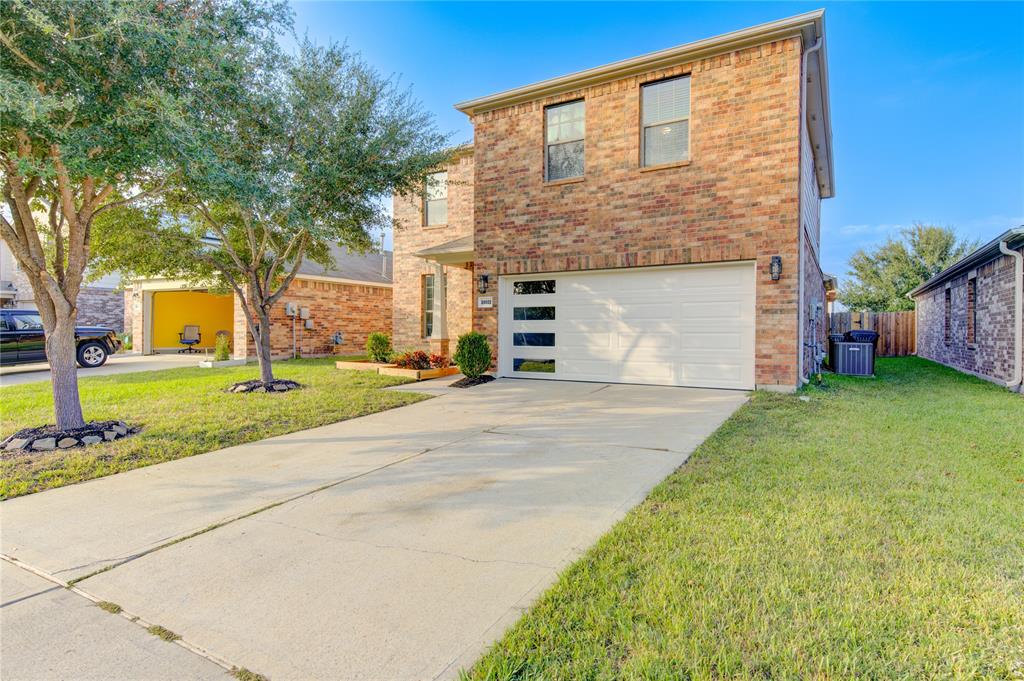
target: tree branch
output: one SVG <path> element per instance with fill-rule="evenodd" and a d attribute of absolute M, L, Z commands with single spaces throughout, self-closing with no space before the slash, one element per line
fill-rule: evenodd
<path fill-rule="evenodd" d="M 15 45 L 12 39 L 2 31 L 0 31 L 0 42 L 5 46 L 19 59 L 35 71 L 40 72 L 44 72 L 44 68 L 30 58 Z"/>

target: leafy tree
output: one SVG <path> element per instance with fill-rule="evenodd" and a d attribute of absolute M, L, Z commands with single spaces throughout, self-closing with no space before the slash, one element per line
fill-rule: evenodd
<path fill-rule="evenodd" d="M 914 302 L 906 296 L 911 290 L 977 248 L 977 243 L 958 239 L 953 229 L 915 223 L 913 227 L 903 230 L 899 239 L 890 239 L 872 251 L 858 250 L 850 257 L 850 277 L 841 289 L 839 300 L 849 309 L 857 311 L 888 311 L 913 310 Z"/>
<path fill-rule="evenodd" d="M 331 243 L 362 251 L 372 247 L 372 234 L 389 220 L 379 198 L 393 193 L 406 194 L 421 190 L 426 173 L 448 160 L 447 141 L 408 91 L 382 76 L 342 46 L 319 47 L 304 41 L 294 56 L 278 54 L 269 62 L 251 69 L 240 89 L 245 93 L 217 112 L 218 126 L 231 133 L 212 141 L 202 162 L 180 166 L 178 185 L 157 203 L 124 216 L 107 234 L 114 242 L 106 250 L 105 267 L 147 276 L 159 275 L 222 282 L 240 298 L 249 332 L 254 341 L 262 380 L 271 381 L 270 312 L 293 281 L 305 257 L 329 266 Z"/>
<path fill-rule="evenodd" d="M 183 160 L 203 154 L 211 128 L 204 128 L 203 112 L 217 111 L 224 94 L 229 96 L 251 56 L 270 43 L 291 20 L 284 7 L 266 0 L 90 0 L 4 0 L 0 2 L 0 153 L 4 206 L 0 214 L 0 233 L 28 278 L 44 325 L 57 427 L 70 428 L 85 425 L 77 388 L 74 330 L 78 296 L 92 256 L 92 222 L 105 211 L 160 193 Z"/>

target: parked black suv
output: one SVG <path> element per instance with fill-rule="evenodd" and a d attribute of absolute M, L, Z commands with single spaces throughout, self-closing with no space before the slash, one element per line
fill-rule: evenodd
<path fill-rule="evenodd" d="M 0 366 L 46 361 L 44 331 L 39 312 L 34 310 L 16 310 L 2 309 L 0 313 Z M 110 355 L 121 348 L 121 342 L 114 330 L 109 328 L 92 326 L 77 326 L 75 330 L 78 364 L 84 368 L 92 368 L 102 366 Z"/>

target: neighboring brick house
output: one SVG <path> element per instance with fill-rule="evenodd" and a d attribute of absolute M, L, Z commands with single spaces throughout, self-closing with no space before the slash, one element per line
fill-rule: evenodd
<path fill-rule="evenodd" d="M 916 304 L 917 355 L 1020 391 L 1024 361 L 1023 341 L 1024 325 L 1024 226 L 1002 234 L 910 292 Z"/>
<path fill-rule="evenodd" d="M 110 328 L 120 333 L 131 326 L 125 323 L 124 297 L 120 289 L 120 278 L 116 273 L 94 281 L 87 282 L 80 291 L 77 303 L 78 310 L 77 321 L 78 325 L 90 325 Z M 0 306 L 9 308 L 26 309 L 36 309 L 34 294 L 28 279 L 5 243 L 0 241 Z"/>
<path fill-rule="evenodd" d="M 823 14 L 818 11 L 457 104 L 474 122 L 474 143 L 430 181 L 421 197 L 395 197 L 395 345 L 442 348 L 470 327 L 487 335 L 497 351 L 497 373 L 504 376 L 736 388 L 794 389 L 807 374 L 824 338 L 825 279 L 819 267 L 820 200 L 834 194 Z"/>
<path fill-rule="evenodd" d="M 298 275 L 272 310 L 271 348 L 274 359 L 363 353 L 368 334 L 377 331 L 392 333 L 392 315 L 391 252 L 358 254 L 336 246 L 333 250 L 335 265 L 329 269 L 311 261 L 303 261 Z M 186 324 L 199 326 L 202 337 L 198 349 L 208 351 L 214 347 L 218 333 L 227 334 L 231 340 L 232 354 L 235 359 L 255 359 L 255 345 L 249 333 L 239 299 L 235 296 L 188 285 L 181 281 L 162 279 L 148 279 L 135 282 L 125 292 L 126 307 L 132 314 L 133 348 L 145 354 L 176 351 L 182 347 L 178 342 L 178 335 Z"/>

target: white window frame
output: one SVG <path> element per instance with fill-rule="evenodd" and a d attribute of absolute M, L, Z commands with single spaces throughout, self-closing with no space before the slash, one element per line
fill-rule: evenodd
<path fill-rule="evenodd" d="M 584 177 L 586 170 L 586 100 L 581 98 L 547 106 L 543 108 L 544 122 L 544 176 L 545 182 L 560 182 L 580 179 Z M 583 105 L 583 132 L 581 137 L 572 139 L 562 140 L 556 143 L 548 143 L 549 111 L 576 104 Z M 565 178 L 551 179 L 549 175 L 549 151 L 551 147 L 574 143 L 583 142 L 583 168 L 580 174 Z"/>
<path fill-rule="evenodd" d="M 683 163 L 687 163 L 691 160 L 692 138 L 692 127 L 690 123 L 692 116 L 692 82 L 690 73 L 642 83 L 640 89 L 640 133 L 639 137 L 640 155 L 640 167 L 645 168 L 658 167 Z M 665 120 L 644 124 L 643 97 L 645 88 L 652 87 L 673 81 L 683 79 L 689 81 L 690 92 L 688 112 L 686 116 L 675 119 Z M 687 139 L 686 158 L 653 165 L 648 164 L 646 158 L 646 132 L 648 128 L 653 128 L 684 121 L 687 123 Z"/>
<path fill-rule="evenodd" d="M 437 172 L 428 174 L 424 185 L 423 198 L 423 225 L 429 227 L 445 226 L 449 221 L 448 212 L 448 171 L 439 171 Z M 445 222 L 430 222 L 430 203 L 444 201 L 445 205 Z M 444 197 L 429 198 L 429 189 L 432 178 L 443 176 Z"/>

